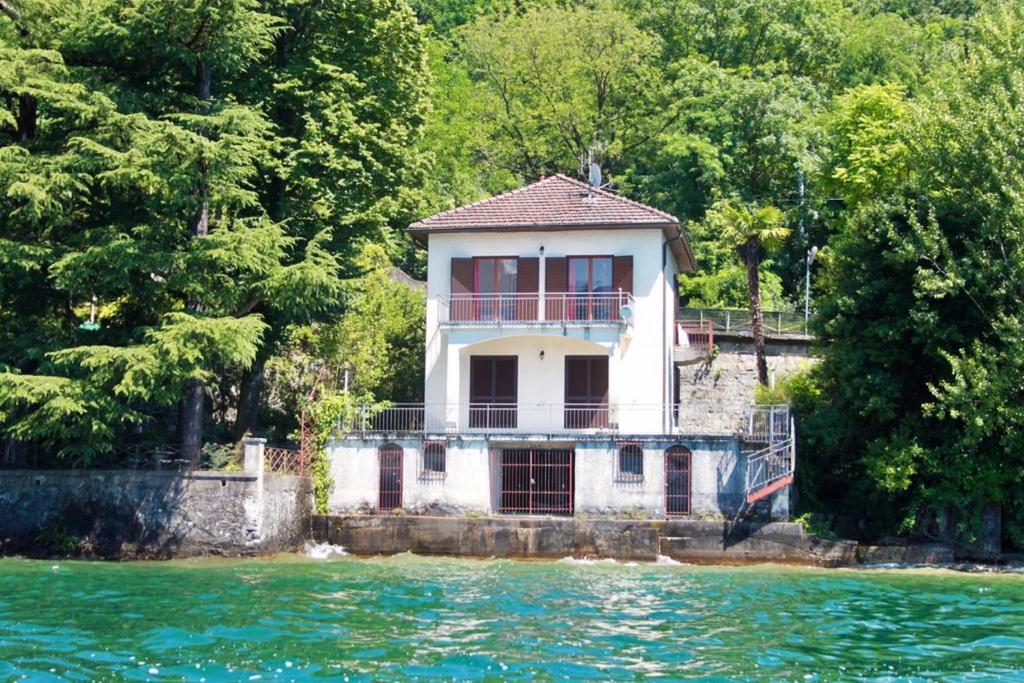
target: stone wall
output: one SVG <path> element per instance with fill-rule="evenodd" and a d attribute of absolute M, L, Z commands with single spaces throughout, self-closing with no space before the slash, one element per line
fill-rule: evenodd
<path fill-rule="evenodd" d="M 282 474 L 207 472 L 181 473 L 150 471 L 14 470 L 0 472 L 0 554 L 22 552 L 33 554 L 72 554 L 123 559 L 142 557 L 163 558 L 202 555 L 253 555 L 292 549 L 301 546 L 308 534 L 312 507 L 312 490 L 308 478 Z"/>
<path fill-rule="evenodd" d="M 359 555 L 406 553 L 486 557 L 543 558 L 582 557 L 650 561 L 665 557 L 682 562 L 717 563 L 784 562 L 823 565 L 842 565 L 855 563 L 856 543 L 821 539 L 805 532 L 798 523 L 738 523 L 684 520 L 589 520 L 566 518 L 519 518 L 505 517 L 467 518 L 400 516 L 316 516 L 313 523 L 314 538 L 343 546 L 349 552 Z"/>
<path fill-rule="evenodd" d="M 680 425 L 684 433 L 698 434 L 711 433 L 727 433 L 739 424 L 747 407 L 753 404 L 757 380 L 756 361 L 750 336 L 731 335 L 714 338 L 719 351 L 714 361 L 679 367 L 677 377 L 680 400 Z M 776 338 L 769 340 L 766 346 L 766 357 L 770 378 L 780 379 L 786 375 L 807 369 L 819 360 L 811 354 L 810 341 L 804 338 Z"/>

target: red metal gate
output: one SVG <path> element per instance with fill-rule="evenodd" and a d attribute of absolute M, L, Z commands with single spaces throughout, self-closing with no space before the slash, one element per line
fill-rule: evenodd
<path fill-rule="evenodd" d="M 574 451 L 570 449 L 503 449 L 501 455 L 501 513 L 572 515 L 574 511 Z"/>
<path fill-rule="evenodd" d="M 387 444 L 379 448 L 379 487 L 378 512 L 386 512 L 402 507 L 402 485 L 403 449 L 397 445 Z"/>
<path fill-rule="evenodd" d="M 688 515 L 690 511 L 691 476 L 690 468 L 691 462 L 691 452 L 683 446 L 673 446 L 665 451 L 665 466 L 666 488 L 665 494 L 667 515 Z"/>

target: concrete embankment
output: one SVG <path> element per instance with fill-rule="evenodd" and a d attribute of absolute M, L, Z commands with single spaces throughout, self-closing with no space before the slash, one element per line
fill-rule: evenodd
<path fill-rule="evenodd" d="M 79 555 L 117 559 L 181 557 L 199 555 L 253 555 L 295 549 L 309 536 L 312 501 L 311 485 L 307 477 L 259 472 L 193 472 L 189 473 L 125 470 L 0 470 L 0 554 Z"/>
<path fill-rule="evenodd" d="M 739 563 L 774 562 L 834 566 L 856 563 L 856 542 L 823 540 L 806 532 L 800 524 L 675 520 L 598 520 L 571 518 L 496 517 L 477 518 L 458 517 L 341 515 L 313 517 L 313 536 L 317 540 L 339 545 L 358 555 L 407 553 L 486 557 L 532 558 L 592 557 L 626 560 L 653 561 L 663 556 L 682 562 L 701 563 Z"/>

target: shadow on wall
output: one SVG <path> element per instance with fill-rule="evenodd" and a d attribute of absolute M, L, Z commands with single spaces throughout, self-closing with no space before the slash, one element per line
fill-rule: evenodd
<path fill-rule="evenodd" d="M 0 554 L 18 553 L 33 556 L 73 556 L 118 559 L 166 558 L 199 555 L 252 555 L 296 548 L 307 536 L 311 511 L 311 486 L 307 478 L 290 475 L 254 473 L 197 472 L 187 473 L 124 470 L 114 471 L 54 471 L 0 470 Z"/>
<path fill-rule="evenodd" d="M 0 548 L 5 553 L 22 553 L 34 556 L 76 556 L 110 558 L 171 557 L 180 551 L 184 534 L 175 521 L 181 518 L 181 505 L 186 487 L 185 475 L 142 471 L 102 472 L 76 471 L 15 471 L 0 473 L 4 483 L 0 499 Z"/>

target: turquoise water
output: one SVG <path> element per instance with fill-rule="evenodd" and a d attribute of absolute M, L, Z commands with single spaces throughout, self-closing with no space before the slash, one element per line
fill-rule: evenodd
<path fill-rule="evenodd" d="M 1024 680 L 1024 575 L 963 574 L 946 571 L 863 571 L 798 569 L 763 566 L 741 568 L 430 559 L 408 556 L 369 560 L 342 558 L 324 562 L 295 556 L 266 560 L 112 564 L 0 560 L 0 680 L 335 680 L 426 679 L 635 679 L 650 675 L 674 678 L 789 680 L 871 679 Z"/>

